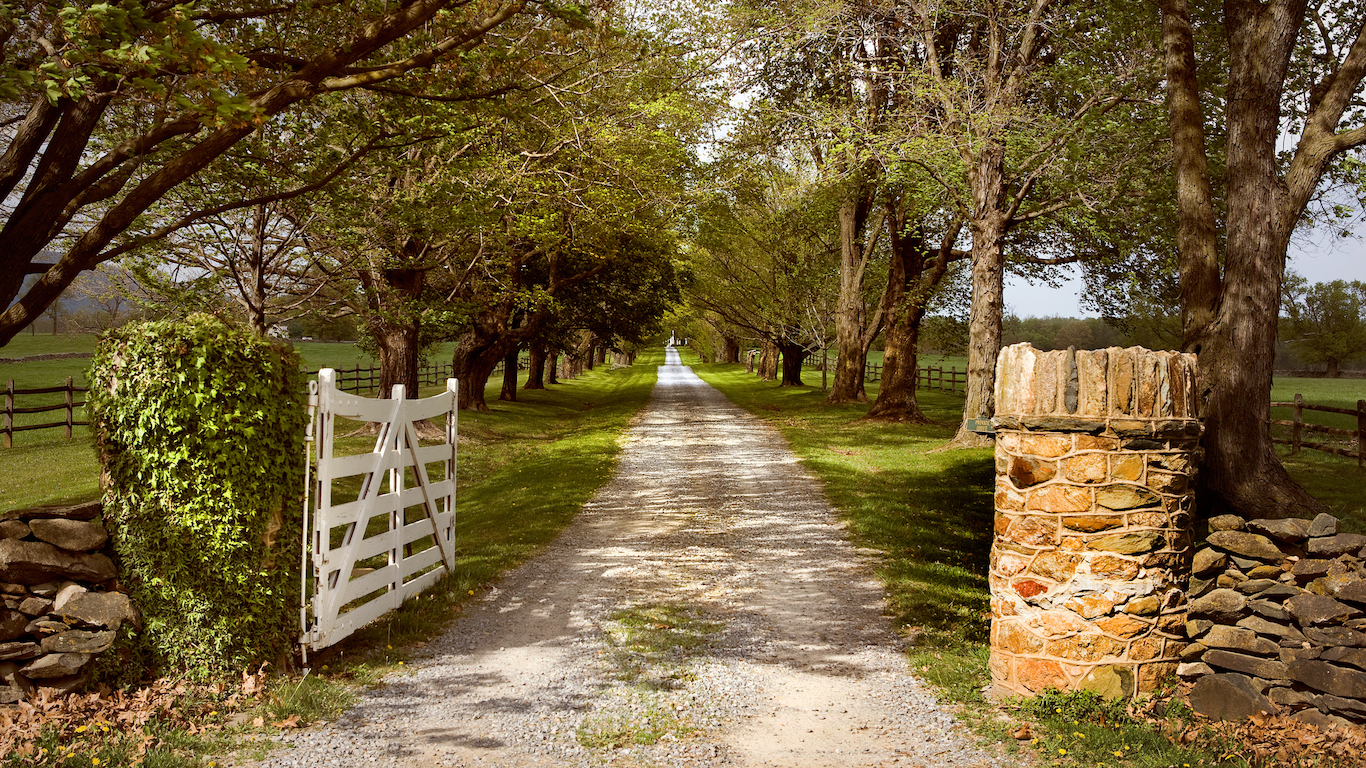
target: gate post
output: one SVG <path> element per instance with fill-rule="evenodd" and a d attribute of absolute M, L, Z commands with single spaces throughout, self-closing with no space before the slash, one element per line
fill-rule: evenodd
<path fill-rule="evenodd" d="M 1195 454 L 1201 430 L 1197 409 L 1195 356 L 1140 348 L 1041 352 L 1024 343 L 1002 349 L 998 357 L 995 399 L 996 467 L 995 522 L 990 571 L 992 620 L 990 669 L 995 693 L 1028 696 L 1047 688 L 1095 690 L 1110 699 L 1152 690 L 1175 669 L 1184 641 L 1186 590 L 1189 574 Z"/>

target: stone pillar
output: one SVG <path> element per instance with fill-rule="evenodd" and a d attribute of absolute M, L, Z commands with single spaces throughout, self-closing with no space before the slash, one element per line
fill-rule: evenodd
<path fill-rule="evenodd" d="M 1092 689 L 1112 698 L 1153 690 L 1161 679 L 1174 672 L 1182 649 L 1194 503 L 1192 485 L 1201 426 L 1197 416 L 1195 356 L 1140 348 L 1041 352 L 1024 343 L 1004 348 L 998 357 L 995 399 L 996 465 L 995 530 L 989 575 L 993 616 L 990 669 L 997 694 L 1030 696 L 1044 688 Z"/>

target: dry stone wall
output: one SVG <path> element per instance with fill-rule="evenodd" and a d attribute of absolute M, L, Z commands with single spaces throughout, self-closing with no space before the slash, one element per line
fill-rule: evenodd
<path fill-rule="evenodd" d="M 990 669 L 997 692 L 1027 696 L 1046 688 L 1091 689 L 1113 698 L 1151 690 L 1175 670 L 1185 647 L 1185 586 L 1191 546 L 1192 484 L 1200 425 L 1196 408 L 1194 356 L 1138 348 L 1043 352 L 1021 343 L 1001 350 L 997 365 L 995 532 L 990 567 L 993 619 Z"/>
<path fill-rule="evenodd" d="M 1210 519 L 1207 539 L 1194 555 L 1186 636 L 1190 639 L 1177 674 L 1195 682 L 1190 698 L 1194 709 L 1215 718 L 1240 719 L 1259 711 L 1282 712 L 1323 727 L 1339 722 L 1366 723 L 1366 560 L 1366 535 L 1340 532 L 1339 520 L 1324 513 L 1315 519 L 1247 520 L 1228 514 Z"/>
<path fill-rule="evenodd" d="M 34 508 L 0 513 L 0 704 L 11 704 L 26 698 L 37 685 L 65 692 L 79 688 L 96 656 L 111 647 L 122 624 L 138 622 L 137 614 L 128 596 L 110 588 L 117 582 L 114 563 L 105 552 L 108 536 L 99 519 L 102 507 L 98 502 L 72 506 Z"/>

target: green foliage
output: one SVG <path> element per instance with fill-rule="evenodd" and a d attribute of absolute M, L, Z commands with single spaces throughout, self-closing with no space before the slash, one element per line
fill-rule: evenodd
<path fill-rule="evenodd" d="M 90 407 L 98 451 L 110 481 L 105 494 L 105 514 L 126 582 L 145 617 L 144 643 L 159 665 L 200 678 L 226 674 L 285 653 L 293 642 L 298 575 L 292 543 L 298 541 L 303 473 L 304 379 L 295 354 L 200 314 L 179 323 L 161 322 L 132 325 L 107 336 L 92 361 Z"/>
<path fill-rule="evenodd" d="M 1327 364 L 1330 376 L 1336 375 L 1340 364 L 1366 356 L 1366 283 L 1337 280 L 1309 285 L 1304 278 L 1291 274 L 1286 277 L 1282 303 L 1288 317 L 1288 337 L 1297 355 L 1306 362 Z"/>

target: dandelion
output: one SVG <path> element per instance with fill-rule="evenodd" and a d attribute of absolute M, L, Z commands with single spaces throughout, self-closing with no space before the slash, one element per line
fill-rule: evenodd
<path fill-rule="evenodd" d="M 388 644 L 387 649 L 392 650 L 393 648 L 393 646 Z"/>
<path fill-rule="evenodd" d="M 1058 751 L 1059 755 L 1065 755 L 1068 753 L 1067 752 L 1064 748 L 1060 748 L 1056 751 Z"/>
<path fill-rule="evenodd" d="M 1123 756 L 1123 752 L 1119 750 L 1117 750 L 1113 752 L 1113 756 L 1117 757 L 1121 757 Z M 1186 767 L 1189 768 L 1189 766 Z"/>
<path fill-rule="evenodd" d="M 404 662 L 399 660 L 398 665 L 404 665 Z"/>
<path fill-rule="evenodd" d="M 475 591 L 471 589 L 472 590 L 468 590 L 468 594 L 472 596 L 473 595 L 475 594 Z"/>
<path fill-rule="evenodd" d="M 1080 738 L 1086 738 L 1086 735 L 1083 733 L 1074 731 L 1072 735 L 1075 737 Z"/>
<path fill-rule="evenodd" d="M 97 766 L 101 764 L 101 760 L 97 757 L 93 757 L 92 760 L 92 765 L 96 765 Z"/>
<path fill-rule="evenodd" d="M 75 729 L 77 733 L 82 733 L 86 731 L 88 726 L 82 725 L 80 726 L 79 726 Z"/>

